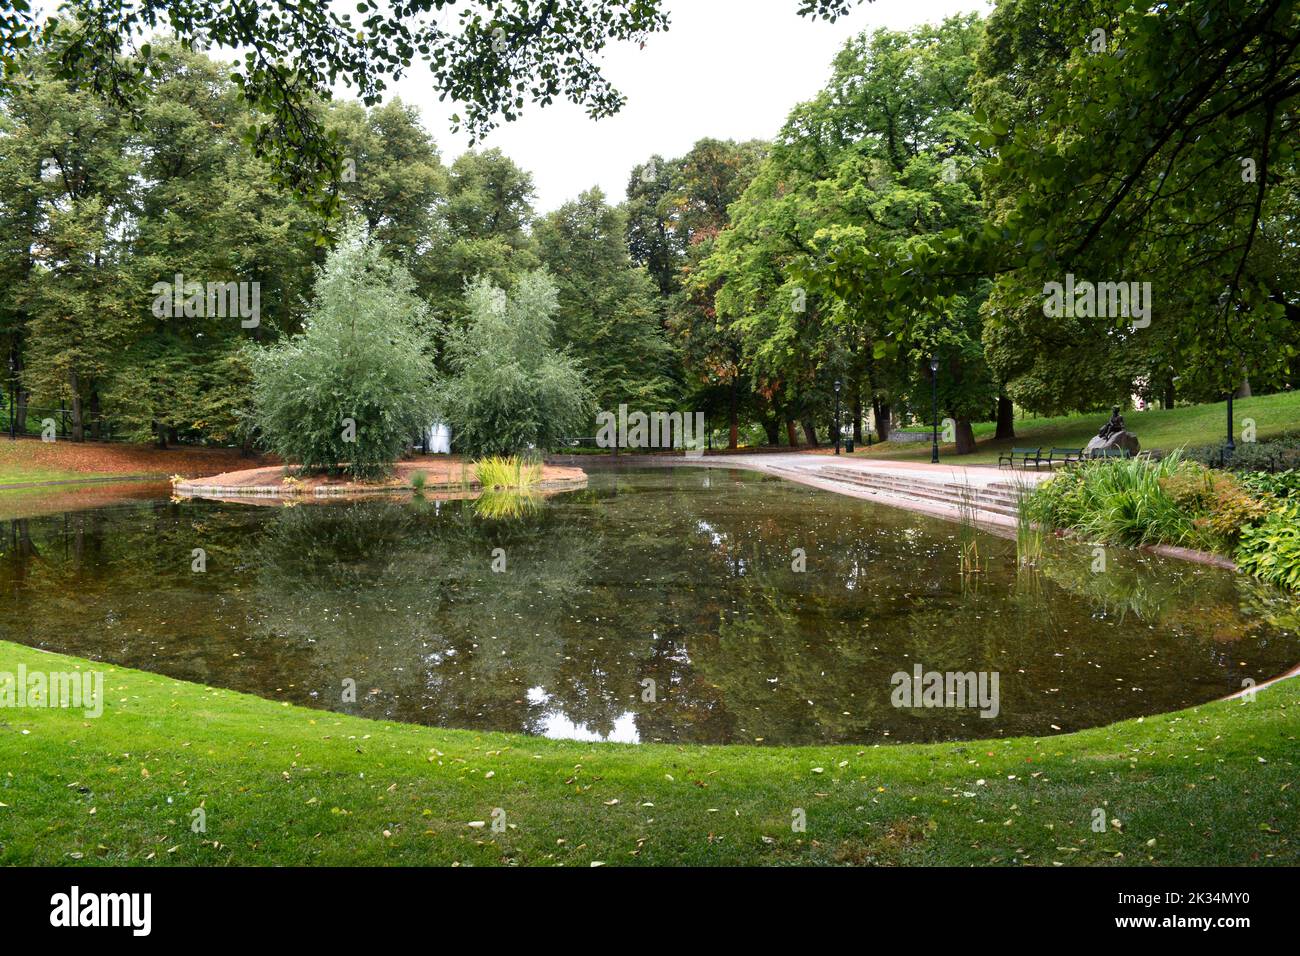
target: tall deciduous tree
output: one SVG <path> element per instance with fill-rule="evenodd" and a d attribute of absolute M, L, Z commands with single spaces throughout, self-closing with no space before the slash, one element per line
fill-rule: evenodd
<path fill-rule="evenodd" d="M 645 269 L 633 265 L 624 238 L 627 225 L 625 212 L 608 205 L 601 190 L 595 188 L 542 219 L 534 232 L 540 256 L 557 283 L 556 342 L 584 365 L 596 404 L 603 410 L 616 409 L 620 403 L 648 411 L 664 409 L 671 396 L 671 383 L 667 376 L 672 352 L 659 324 L 654 285 Z"/>

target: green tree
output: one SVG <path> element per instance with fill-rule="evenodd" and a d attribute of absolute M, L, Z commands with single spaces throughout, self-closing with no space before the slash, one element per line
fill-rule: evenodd
<path fill-rule="evenodd" d="M 484 277 L 472 283 L 466 294 L 469 317 L 466 327 L 449 331 L 445 353 L 449 372 L 440 391 L 441 412 L 453 428 L 455 447 L 462 452 L 476 457 L 553 449 L 591 423 L 592 395 L 576 360 L 553 347 L 555 316 L 559 306 L 557 286 L 549 274 L 539 270 L 522 275 L 509 295 Z"/>
<path fill-rule="evenodd" d="M 658 214 L 663 216 L 677 253 L 680 291 L 669 300 L 667 328 L 682 357 L 687 387 L 693 394 L 693 404 L 707 413 L 723 412 L 729 424 L 729 447 L 737 448 L 742 411 L 753 399 L 744 362 L 744 348 L 739 335 L 718 321 L 715 309 L 716 280 L 701 270 L 719 234 L 728 226 L 728 207 L 740 197 L 757 171 L 767 148 L 762 142 L 739 143 L 704 138 L 687 155 L 671 164 L 672 188 L 662 196 Z"/>
<path fill-rule="evenodd" d="M 250 348 L 255 418 L 266 444 L 284 459 L 307 469 L 339 470 L 356 478 L 371 479 L 387 473 L 413 438 L 429 426 L 434 419 L 435 369 L 429 348 L 432 322 L 426 305 L 414 294 L 414 281 L 403 267 L 383 258 L 377 245 L 356 227 L 346 234 L 319 271 L 305 331 L 265 348 Z"/>
<path fill-rule="evenodd" d="M 594 118 L 615 114 L 625 100 L 602 73 L 597 58 L 611 41 L 644 42 L 651 34 L 668 29 L 668 16 L 659 0 L 552 0 L 539 4 L 523 0 L 402 0 L 392 5 L 360 0 L 354 15 L 328 5 L 277 0 L 259 8 L 228 0 L 195 0 L 179 10 L 170 0 L 141 0 L 125 5 L 105 0 L 68 0 L 54 17 L 22 1 L 0 10 L 0 82 L 15 75 L 18 52 L 38 43 L 54 45 L 65 78 L 82 77 L 115 100 L 129 104 L 149 70 L 168 53 L 154 50 L 148 38 L 165 22 L 187 46 L 211 44 L 244 52 L 231 75 L 247 99 L 267 119 L 249 132 L 260 156 L 271 159 L 280 179 L 308 191 L 319 208 L 335 212 L 341 160 L 311 105 L 343 81 L 369 106 L 378 102 L 390 80 L 405 74 L 418 58 L 428 65 L 433 88 L 465 109 L 452 117 L 478 138 L 498 121 L 515 119 L 529 99 L 544 106 L 561 97 L 582 107 Z M 853 0 L 797 0 L 800 14 L 832 20 L 848 11 Z"/>
<path fill-rule="evenodd" d="M 666 375 L 672 353 L 659 324 L 654 284 L 645 270 L 632 264 L 624 238 L 627 226 L 625 212 L 608 205 L 602 192 L 595 188 L 542 219 L 534 232 L 540 256 L 557 283 L 556 344 L 582 363 L 597 406 L 604 410 L 616 409 L 621 402 L 638 409 L 662 409 L 669 400 L 672 386 Z"/>
<path fill-rule="evenodd" d="M 127 151 L 128 129 L 120 116 L 98 97 L 52 75 L 47 56 L 36 55 L 26 59 L 24 77 L 10 86 L 4 104 L 5 133 L 0 139 L 4 167 L 15 174 L 1 201 L 4 220 L 16 230 L 7 237 L 15 257 L 3 266 L 9 286 L 3 296 L 12 353 L 21 371 L 21 389 L 42 406 L 63 405 L 71 411 L 71 436 L 75 442 L 85 438 L 86 401 L 93 403 L 118 351 L 129 337 L 133 316 L 129 295 L 126 234 L 135 214 L 137 159 Z"/>
<path fill-rule="evenodd" d="M 448 192 L 444 210 L 425 251 L 412 267 L 436 312 L 451 325 L 463 322 L 468 301 L 465 296 L 466 285 L 482 275 L 501 287 L 508 286 L 520 275 L 539 266 L 532 234 L 534 185 L 531 176 L 497 148 L 483 151 L 469 151 L 457 158 L 448 171 Z"/>

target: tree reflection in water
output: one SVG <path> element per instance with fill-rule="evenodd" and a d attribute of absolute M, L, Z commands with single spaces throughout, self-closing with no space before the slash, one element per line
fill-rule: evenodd
<path fill-rule="evenodd" d="M 160 500 L 11 522 L 0 539 L 0 634 L 20 642 L 339 711 L 455 727 L 649 741 L 805 743 L 947 740 L 1071 730 L 1206 701 L 1276 675 L 1300 659 L 1295 602 L 1228 572 L 1111 550 L 1105 574 L 1093 574 L 1091 548 L 1053 543 L 1039 569 L 1017 573 L 1014 543 L 983 536 L 979 587 L 962 586 L 958 526 L 743 473 L 680 469 L 594 474 L 586 489 L 546 499 L 473 501 L 371 500 L 285 507 Z M 998 671 L 1002 698 L 996 720 L 960 709 L 899 710 L 891 706 L 891 677 L 921 664 L 927 671 Z M 207 552 L 207 574 L 191 571 L 191 551 Z M 806 571 L 791 566 L 797 548 L 806 554 Z M 356 701 L 344 700 L 344 681 L 355 681 Z"/>

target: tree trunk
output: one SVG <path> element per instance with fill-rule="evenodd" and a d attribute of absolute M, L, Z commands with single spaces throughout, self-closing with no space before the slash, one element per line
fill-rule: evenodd
<path fill-rule="evenodd" d="M 999 396 L 997 404 L 996 431 L 995 440 L 1012 440 L 1016 438 L 1014 427 L 1014 406 L 1010 399 L 1005 396 Z"/>
<path fill-rule="evenodd" d="M 887 441 L 891 430 L 891 409 L 889 403 L 875 400 L 873 406 L 879 441 Z"/>
<path fill-rule="evenodd" d="M 804 431 L 806 440 L 810 447 L 814 448 L 819 447 L 815 423 L 808 419 L 804 419 L 801 424 Z"/>
<path fill-rule="evenodd" d="M 1176 399 L 1176 391 L 1174 382 L 1172 376 L 1166 381 L 1164 389 L 1163 406 L 1166 411 L 1174 407 Z"/>
<path fill-rule="evenodd" d="M 787 417 L 786 422 L 787 437 L 789 445 L 792 449 L 799 447 L 795 421 Z"/>
<path fill-rule="evenodd" d="M 734 378 L 731 383 L 730 398 L 730 406 L 729 410 L 730 422 L 729 449 L 734 450 L 738 449 L 738 388 L 736 380 Z"/>
<path fill-rule="evenodd" d="M 17 350 L 15 358 L 15 373 L 19 380 L 14 384 L 16 409 L 14 413 L 16 433 L 25 434 L 27 425 L 28 407 L 31 393 L 22 385 L 22 376 L 24 369 L 23 356 L 21 350 Z"/>
<path fill-rule="evenodd" d="M 155 434 L 155 444 L 158 449 L 163 450 L 167 450 L 167 433 L 166 426 L 162 423 L 155 420 L 152 424 Z"/>
<path fill-rule="evenodd" d="M 976 447 L 972 424 L 969 418 L 956 419 L 956 455 L 965 455 L 973 453 Z"/>
<path fill-rule="evenodd" d="M 1243 381 L 1237 390 L 1234 396 L 1235 399 L 1243 399 L 1252 397 L 1252 389 L 1248 375 Z"/>
<path fill-rule="evenodd" d="M 69 383 L 71 394 L 71 412 L 72 416 L 71 433 L 71 441 L 79 443 L 84 441 L 84 426 L 78 376 L 75 370 L 69 372 Z"/>
<path fill-rule="evenodd" d="M 765 417 L 762 422 L 766 437 L 768 446 L 775 447 L 779 445 L 779 438 L 780 426 L 779 419 L 775 417 L 768 419 Z"/>
<path fill-rule="evenodd" d="M 863 417 L 863 406 L 860 394 L 856 394 L 854 398 L 853 409 L 854 414 L 853 421 L 853 437 L 856 445 L 861 445 L 863 441 L 862 421 Z"/>
<path fill-rule="evenodd" d="M 91 393 L 90 400 L 91 430 L 92 439 L 97 441 L 102 438 L 102 428 L 100 402 L 100 396 L 97 388 L 93 388 Z"/>

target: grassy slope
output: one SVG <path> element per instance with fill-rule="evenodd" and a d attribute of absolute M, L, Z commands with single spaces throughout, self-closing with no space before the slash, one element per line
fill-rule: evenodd
<path fill-rule="evenodd" d="M 0 491 L 6 490 L 3 486 L 41 481 L 132 476 L 154 476 L 164 478 L 177 473 L 190 477 L 216 474 L 238 468 L 254 467 L 261 462 L 243 457 L 235 449 L 180 447 L 160 450 L 148 445 L 117 444 L 89 442 L 79 443 L 63 440 L 47 443 L 32 438 L 11 442 L 6 435 L 0 435 Z"/>
<path fill-rule="evenodd" d="M 978 451 L 971 455 L 957 458 L 953 446 L 941 446 L 941 454 L 948 462 L 964 464 L 996 464 L 999 451 L 1012 447 L 1084 447 L 1109 417 L 1103 412 L 1063 417 L 1024 419 L 1016 421 L 1017 439 L 1013 442 L 994 442 L 991 438 L 994 425 L 988 424 L 976 428 Z M 1222 442 L 1226 434 L 1226 402 L 1124 414 L 1129 429 L 1138 435 L 1144 448 L 1170 451 L 1183 445 L 1207 445 Z M 1239 442 L 1244 419 L 1254 418 L 1260 441 L 1300 427 L 1300 393 L 1283 393 L 1234 401 L 1234 417 Z M 862 449 L 863 454 L 898 460 L 930 460 L 930 445 L 923 443 L 903 446 L 884 445 L 872 450 Z"/>
<path fill-rule="evenodd" d="M 1250 864 L 1299 862 L 1300 681 L 1290 680 L 1261 693 L 1256 703 L 1227 703 L 1063 737 L 926 746 L 761 749 L 595 745 L 387 724 L 298 708 L 120 668 L 106 668 L 106 712 L 89 720 L 78 711 L 0 710 L 0 864 L 482 864 L 940 864 Z M 0 669 L 69 670 L 89 664 L 0 641 Z M 507 833 L 470 828 L 469 821 L 489 821 L 494 807 L 506 810 Z M 1123 824 L 1098 835 L 1089 828 L 1095 806 Z M 207 812 L 207 834 L 190 833 L 190 811 L 201 804 Z M 807 833 L 790 831 L 795 807 L 807 810 Z"/>

